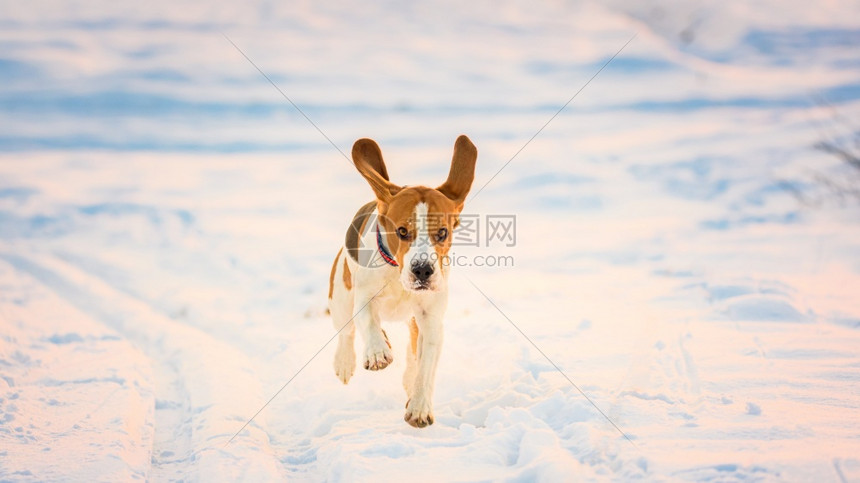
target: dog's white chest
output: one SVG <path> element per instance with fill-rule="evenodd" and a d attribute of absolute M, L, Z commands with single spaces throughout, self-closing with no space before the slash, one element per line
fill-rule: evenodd
<path fill-rule="evenodd" d="M 378 316 L 384 321 L 392 321 L 407 322 L 421 306 L 420 301 L 403 289 L 399 281 L 395 279 L 387 285 L 383 291 L 372 303 L 376 304 L 377 312 Z"/>

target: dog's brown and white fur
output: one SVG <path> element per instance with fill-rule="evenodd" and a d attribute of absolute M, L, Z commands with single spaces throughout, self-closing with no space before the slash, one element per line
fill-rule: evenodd
<path fill-rule="evenodd" d="M 358 211 L 347 233 L 345 245 L 335 258 L 330 277 L 329 308 L 335 329 L 340 330 L 334 365 L 337 376 L 345 385 L 354 373 L 356 364 L 355 333 L 359 334 L 364 343 L 362 357 L 364 368 L 373 371 L 384 369 L 393 361 L 390 343 L 380 324 L 383 320 L 408 322 L 411 336 L 407 349 L 407 366 L 402 378 L 407 397 L 405 420 L 412 426 L 424 427 L 433 423 L 432 399 L 435 375 L 443 338 L 443 317 L 447 306 L 449 265 L 444 262 L 451 244 L 452 234 L 459 223 L 459 216 L 473 181 L 477 150 L 468 137 L 462 135 L 456 141 L 448 179 L 436 189 L 421 186 L 403 187 L 390 183 L 379 146 L 371 139 L 359 139 L 353 147 L 352 155 L 355 166 L 372 188 L 376 198 Z"/>

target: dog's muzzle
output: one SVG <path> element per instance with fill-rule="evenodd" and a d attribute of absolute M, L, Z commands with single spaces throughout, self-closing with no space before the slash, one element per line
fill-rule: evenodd
<path fill-rule="evenodd" d="M 419 290 L 425 290 L 430 288 L 430 279 L 434 272 L 433 266 L 425 260 L 424 262 L 414 263 L 411 268 L 412 275 L 415 282 L 414 285 L 414 289 Z"/>

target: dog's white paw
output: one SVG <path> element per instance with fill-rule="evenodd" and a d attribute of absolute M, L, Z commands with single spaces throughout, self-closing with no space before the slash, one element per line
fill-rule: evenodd
<path fill-rule="evenodd" d="M 334 367 L 335 373 L 338 378 L 343 384 L 347 384 L 350 379 L 354 374 L 356 365 L 356 354 L 354 346 L 354 341 L 353 337 L 345 337 L 341 336 L 335 353 L 334 362 Z"/>
<path fill-rule="evenodd" d="M 393 360 L 393 354 L 391 350 L 391 345 L 385 332 L 381 330 L 383 338 L 368 343 L 365 350 L 365 357 L 364 368 L 373 371 L 381 370 L 387 367 Z"/>
<path fill-rule="evenodd" d="M 393 360 L 393 355 L 391 349 L 387 346 L 383 344 L 382 346 L 368 347 L 366 351 L 364 366 L 365 369 L 373 371 L 381 370 L 387 367 Z"/>
<path fill-rule="evenodd" d="M 334 365 L 335 373 L 338 378 L 343 384 L 347 384 L 354 373 L 356 365 L 355 353 L 352 350 L 351 354 L 336 354 Z"/>
<path fill-rule="evenodd" d="M 418 428 L 422 428 L 434 424 L 434 420 L 431 403 L 423 398 L 414 398 L 407 401 L 404 420 L 412 426 Z"/>

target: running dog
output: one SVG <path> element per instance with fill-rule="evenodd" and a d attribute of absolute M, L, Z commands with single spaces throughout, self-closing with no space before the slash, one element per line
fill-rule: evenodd
<path fill-rule="evenodd" d="M 384 321 L 399 321 L 408 323 L 411 337 L 408 345 L 403 383 L 407 396 L 405 419 L 410 425 L 420 428 L 433 424 L 432 400 L 435 376 L 443 339 L 443 319 L 447 305 L 449 264 L 445 263 L 452 237 L 474 178 L 477 150 L 468 137 L 462 134 L 455 142 L 453 156 L 447 180 L 436 189 L 423 186 L 399 186 L 390 181 L 380 148 L 372 139 L 360 139 L 353 145 L 352 156 L 356 168 L 369 184 L 377 198 L 358 209 L 346 234 L 345 243 L 335 258 L 330 275 L 329 308 L 339 339 L 334 361 L 335 374 L 346 385 L 356 368 L 355 333 L 358 332 L 364 344 L 362 359 L 364 368 L 373 371 L 385 369 L 393 360 L 391 345 L 380 323 Z"/>

